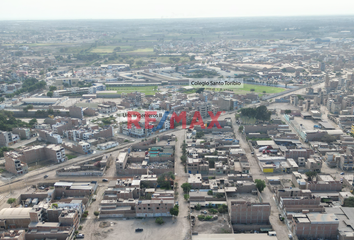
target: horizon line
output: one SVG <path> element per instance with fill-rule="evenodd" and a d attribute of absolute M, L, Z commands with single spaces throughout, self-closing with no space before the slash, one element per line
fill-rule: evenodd
<path fill-rule="evenodd" d="M 90 21 L 94 20 L 98 21 L 109 20 L 173 20 L 182 19 L 180 20 L 189 19 L 214 19 L 247 18 L 280 18 L 301 17 L 354 17 L 354 13 L 352 14 L 330 14 L 308 15 L 288 15 L 286 16 L 282 15 L 278 15 L 250 16 L 238 16 L 216 17 L 200 17 L 196 16 L 196 17 L 191 16 L 187 17 L 168 17 L 160 16 L 162 17 L 132 18 L 80 18 L 74 19 L 76 18 L 50 19 L 1 19 L 0 17 L 0 21 Z"/>

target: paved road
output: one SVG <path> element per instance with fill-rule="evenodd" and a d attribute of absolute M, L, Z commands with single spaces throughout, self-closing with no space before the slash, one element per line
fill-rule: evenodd
<path fill-rule="evenodd" d="M 55 171 L 61 168 L 88 161 L 94 158 L 102 157 L 106 153 L 115 151 L 125 149 L 131 146 L 137 142 L 134 142 L 118 146 L 114 148 L 104 151 L 97 151 L 97 153 L 88 155 L 83 155 L 63 163 L 59 164 L 55 164 L 38 169 L 31 171 L 25 175 L 19 176 L 2 183 L 0 186 L 0 192 L 9 191 L 9 188 L 14 189 L 18 189 L 24 187 L 24 180 L 29 185 L 43 180 L 44 175 L 53 176 L 54 179 L 62 179 L 63 177 L 55 177 Z M 172 130 L 167 132 L 168 133 L 172 133 L 176 134 L 181 131 L 181 127 Z M 162 133 L 156 134 L 152 136 L 147 137 L 147 139 L 166 134 L 166 131 Z"/>
<path fill-rule="evenodd" d="M 279 220 L 278 214 L 280 213 L 275 202 L 273 198 L 273 194 L 267 186 L 261 194 L 264 202 L 266 203 L 270 203 L 271 209 L 270 222 L 273 228 L 277 233 L 277 238 L 283 240 L 288 239 L 288 234 L 289 230 L 285 224 Z M 238 125 L 234 124 L 234 131 L 237 138 L 240 142 L 241 148 L 245 150 L 248 161 L 250 165 L 250 173 L 254 179 L 258 179 L 265 180 L 266 177 L 259 167 L 257 159 L 251 154 L 251 150 L 244 136 L 241 135 L 238 131 Z M 234 115 L 232 115 L 231 118 L 233 123 L 237 123 Z"/>
<path fill-rule="evenodd" d="M 181 143 L 182 145 L 184 138 L 185 140 L 185 134 L 186 130 L 181 130 L 183 131 L 179 131 L 175 134 L 178 140 L 177 140 L 175 152 L 175 167 L 176 179 L 175 179 L 178 184 L 178 196 L 177 200 L 179 204 L 179 214 L 177 218 L 177 229 L 183 229 L 183 230 L 180 234 L 180 238 L 174 238 L 177 239 L 190 239 L 190 225 L 189 221 L 187 217 L 189 213 L 189 207 L 188 203 L 184 200 L 184 193 L 182 188 L 181 187 L 182 184 L 188 182 L 188 175 L 189 174 L 185 173 L 183 164 L 181 162 L 180 157 L 182 156 Z"/>

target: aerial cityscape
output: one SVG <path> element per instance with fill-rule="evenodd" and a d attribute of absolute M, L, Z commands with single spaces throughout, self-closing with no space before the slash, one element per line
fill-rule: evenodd
<path fill-rule="evenodd" d="M 354 16 L 330 16 L 213 18 L 189 18 L 58 20 L 0 20 L 0 240 L 70 240 L 74 239 L 103 240 L 130 239 L 213 240 L 305 240 L 354 240 Z"/>

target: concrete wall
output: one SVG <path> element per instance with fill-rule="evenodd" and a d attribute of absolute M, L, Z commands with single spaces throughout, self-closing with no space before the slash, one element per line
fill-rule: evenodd
<path fill-rule="evenodd" d="M 237 186 L 236 194 L 237 193 L 251 193 L 252 191 L 257 189 L 255 184 L 253 183 L 251 184 L 246 184 L 245 186 L 245 184 L 241 186 Z"/>
<path fill-rule="evenodd" d="M 342 187 L 342 183 L 339 181 L 335 181 L 333 182 L 322 183 L 314 182 L 307 182 L 306 184 L 306 188 L 312 191 L 334 191 L 338 192 L 341 191 Z"/>
<path fill-rule="evenodd" d="M 121 98 L 121 94 L 99 94 L 98 93 L 97 98 Z"/>
<path fill-rule="evenodd" d="M 103 176 L 104 173 L 106 169 L 102 170 L 104 171 L 85 171 L 69 172 L 58 172 L 57 170 L 56 175 L 59 176 Z"/>
<path fill-rule="evenodd" d="M 244 201 L 231 201 L 230 211 L 232 224 L 268 224 L 269 222 L 269 218 L 271 210 L 271 207 L 269 203 L 252 203 Z"/>
<path fill-rule="evenodd" d="M 273 227 L 269 224 L 260 225 L 256 224 L 232 224 L 233 230 L 236 232 L 234 233 L 240 232 L 251 231 L 253 230 L 260 231 L 260 228 L 271 228 Z"/>

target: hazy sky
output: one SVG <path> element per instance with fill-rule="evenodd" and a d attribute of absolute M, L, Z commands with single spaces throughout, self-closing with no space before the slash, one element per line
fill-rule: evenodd
<path fill-rule="evenodd" d="M 162 0 L 94 0 L 0 0 L 0 20 L 20 20 L 43 19 L 125 19 L 148 18 L 176 18 L 199 17 L 234 17 L 257 16 L 289 16 L 312 15 L 354 15 L 354 0 L 298 0 L 294 1 L 280 0 L 219 0 L 215 1 L 195 0 L 180 0 L 176 1 Z"/>

